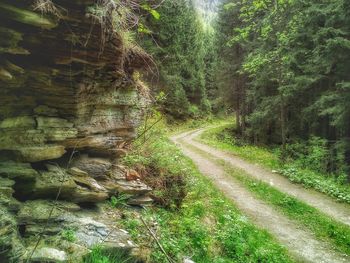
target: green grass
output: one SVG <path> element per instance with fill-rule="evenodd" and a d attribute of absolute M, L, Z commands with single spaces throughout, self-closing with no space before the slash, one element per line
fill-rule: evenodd
<path fill-rule="evenodd" d="M 127 201 L 133 196 L 131 195 L 121 193 L 117 196 L 113 196 L 110 198 L 109 205 L 114 208 L 120 207 L 127 206 Z"/>
<path fill-rule="evenodd" d="M 226 171 L 231 175 L 238 179 L 258 198 L 275 207 L 291 219 L 295 220 L 310 229 L 317 237 L 332 243 L 337 250 L 350 256 L 350 228 L 344 224 L 340 223 L 326 215 L 320 212 L 316 209 L 293 197 L 283 193 L 263 182 L 251 178 L 246 174 L 244 172 L 235 170 L 226 167 Z"/>
<path fill-rule="evenodd" d="M 63 239 L 69 241 L 69 242 L 73 242 L 76 241 L 76 231 L 74 229 L 68 228 L 63 230 L 62 229 L 61 235 Z"/>
<path fill-rule="evenodd" d="M 303 202 L 287 194 L 281 192 L 268 184 L 261 181 L 250 176 L 242 170 L 238 169 L 234 169 L 231 165 L 222 160 L 218 159 L 211 155 L 191 145 L 187 146 L 200 154 L 205 156 L 224 168 L 227 173 L 237 179 L 251 192 L 259 199 L 271 205 L 279 210 L 288 217 L 311 230 L 317 237 L 333 244 L 335 249 L 350 256 L 350 229 L 347 225 L 340 223 Z"/>
<path fill-rule="evenodd" d="M 98 247 L 93 248 L 90 254 L 84 259 L 84 263 L 136 263 L 137 261 L 129 256 L 127 251 L 122 251 L 114 250 L 110 252 L 101 248 L 101 247 L 96 246 Z"/>
<path fill-rule="evenodd" d="M 350 189 L 349 185 L 344 185 L 343 178 L 336 178 L 326 174 L 322 174 L 299 166 L 294 162 L 290 162 L 286 164 L 282 164 L 279 159 L 278 154 L 274 151 L 270 149 L 242 143 L 225 132 L 225 128 L 232 128 L 234 124 L 225 124 L 223 125 L 219 122 L 216 127 L 208 129 L 200 136 L 199 141 L 224 151 L 230 152 L 252 163 L 255 163 L 269 169 L 278 171 L 282 175 L 286 177 L 291 181 L 302 185 L 307 188 L 313 188 L 318 191 L 326 194 L 337 199 L 338 201 L 350 203 Z"/>
<path fill-rule="evenodd" d="M 205 143 L 216 148 L 234 153 L 236 155 L 241 157 L 249 162 L 256 163 L 271 169 L 280 169 L 280 162 L 278 156 L 272 152 L 268 149 L 263 147 L 259 147 L 252 145 L 244 144 L 240 145 L 234 138 L 223 132 L 225 129 L 233 127 L 233 119 L 231 123 L 224 123 L 223 125 L 219 124 L 212 128 L 210 128 L 203 132 L 199 138 L 200 141 Z"/>
<path fill-rule="evenodd" d="M 195 262 L 206 263 L 257 262 L 293 262 L 286 250 L 273 239 L 267 232 L 256 227 L 244 216 L 239 212 L 232 202 L 228 200 L 196 169 L 194 164 L 179 151 L 175 145 L 168 141 L 165 134 L 160 134 L 159 129 L 156 128 L 153 136 L 137 152 L 126 158 L 126 163 L 131 166 L 148 165 L 162 173 L 161 177 L 175 175 L 186 178 L 187 186 L 187 194 L 179 207 L 172 206 L 167 209 L 154 206 L 141 214 L 149 226 L 157 225 L 157 235 L 166 252 L 177 262 L 181 262 L 184 256 L 190 256 Z M 137 242 L 144 245 L 144 249 L 151 248 L 150 262 L 166 262 L 165 258 L 154 242 L 150 242 L 151 238 L 142 223 L 137 217 L 134 211 L 125 210 L 126 219 L 125 226 Z"/>

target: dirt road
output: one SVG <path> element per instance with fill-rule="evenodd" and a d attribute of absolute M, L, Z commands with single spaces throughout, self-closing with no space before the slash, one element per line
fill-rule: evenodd
<path fill-rule="evenodd" d="M 265 170 L 229 154 L 218 150 L 198 142 L 194 139 L 201 134 L 202 130 L 198 130 L 185 133 L 171 137 L 173 141 L 178 144 L 186 155 L 191 158 L 198 167 L 202 174 L 211 179 L 215 186 L 234 202 L 239 209 L 252 220 L 255 224 L 271 233 L 277 240 L 287 248 L 297 261 L 304 262 L 325 262 L 329 263 L 350 262 L 350 257 L 339 253 L 334 250 L 330 244 L 319 240 L 308 230 L 288 218 L 264 202 L 256 198 L 239 182 L 225 173 L 224 168 L 207 157 L 208 154 L 220 159 L 224 160 L 233 166 L 244 170 L 250 175 L 267 182 L 272 182 L 279 190 L 295 196 L 303 201 L 308 200 L 310 204 L 330 215 L 336 216 L 339 220 L 349 224 L 349 218 L 347 213 L 342 213 L 340 204 L 325 196 L 293 184 L 283 177 Z M 205 155 L 200 154 L 193 148 L 197 148 L 206 153 Z M 316 198 L 322 198 L 317 201 L 324 204 L 321 205 L 316 202 Z"/>

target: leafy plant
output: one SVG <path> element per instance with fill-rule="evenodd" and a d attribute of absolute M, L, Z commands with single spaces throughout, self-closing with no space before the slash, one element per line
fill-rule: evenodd
<path fill-rule="evenodd" d="M 118 196 L 112 196 L 110 199 L 109 203 L 111 206 L 115 208 L 119 207 L 123 207 L 127 206 L 127 202 L 131 197 L 132 196 L 127 194 L 121 193 L 119 193 Z"/>
<path fill-rule="evenodd" d="M 292 262 L 284 249 L 274 242 L 268 233 L 257 228 L 252 224 L 214 187 L 210 181 L 203 177 L 192 162 L 182 154 L 176 146 L 170 142 L 164 134 L 164 126 L 160 123 L 147 133 L 148 142 L 137 148 L 136 156 L 127 156 L 128 164 L 136 165 L 130 161 L 142 162 L 143 169 L 148 169 L 157 175 L 152 179 L 161 184 L 166 182 L 158 178 L 183 178 L 186 183 L 184 188 L 187 194 L 175 205 L 176 209 L 170 209 L 162 207 L 154 207 L 142 212 L 142 216 L 148 225 L 155 231 L 160 242 L 171 258 L 177 262 L 182 261 L 184 256 L 191 255 L 194 262 L 209 263 L 236 262 Z M 160 251 L 155 242 L 150 243 L 149 234 L 141 222 L 136 217 L 134 212 L 126 211 L 124 225 L 138 243 L 151 249 L 150 262 L 160 263 L 167 262 L 164 254 Z M 174 198 L 179 188 L 176 184 L 171 183 L 166 191 L 170 191 L 169 198 Z M 160 192 L 156 196 L 164 196 L 164 188 L 153 187 Z"/>
<path fill-rule="evenodd" d="M 131 257 L 127 251 L 115 249 L 115 250 L 109 252 L 101 247 L 99 246 L 93 248 L 90 254 L 84 259 L 84 263 L 136 263 L 137 261 Z"/>
<path fill-rule="evenodd" d="M 311 171 L 306 170 L 302 170 L 298 168 L 291 166 L 287 166 L 279 170 L 279 173 L 285 176 L 293 182 L 295 183 L 299 183 L 307 187 L 311 187 L 317 190 L 330 196 L 334 197 L 338 200 L 343 202 L 350 203 L 350 188 L 332 177 L 328 176 L 321 175 Z"/>
<path fill-rule="evenodd" d="M 350 203 L 350 188 L 347 182 L 345 174 L 335 175 L 317 171 L 320 169 L 323 170 L 323 166 L 325 162 L 324 158 L 328 158 L 328 150 L 324 147 L 325 141 L 318 138 L 313 138 L 309 144 L 313 146 L 310 148 L 308 144 L 296 143 L 287 146 L 287 154 L 290 157 L 284 165 L 279 161 L 280 151 L 247 144 L 236 144 L 237 140 L 233 137 L 233 133 L 227 134 L 227 127 L 232 127 L 232 123 L 227 125 L 216 127 L 208 130 L 201 135 L 200 140 L 205 143 L 217 148 L 232 152 L 234 154 L 239 156 L 244 159 L 253 163 L 257 163 L 265 167 L 273 170 L 288 178 L 292 182 L 301 184 L 309 188 L 313 188 L 318 191 L 333 197 L 342 202 Z"/>
<path fill-rule="evenodd" d="M 157 10 L 153 9 L 149 4 L 143 4 L 142 3 L 141 8 L 147 11 L 151 14 L 154 19 L 159 20 L 161 15 L 160 14 Z"/>
<path fill-rule="evenodd" d="M 66 229 L 64 229 L 61 233 L 62 238 L 70 242 L 72 242 L 76 241 L 76 231 L 74 229 L 68 228 Z"/>

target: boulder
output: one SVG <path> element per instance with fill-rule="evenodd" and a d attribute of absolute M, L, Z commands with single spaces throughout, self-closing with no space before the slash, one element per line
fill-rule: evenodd
<path fill-rule="evenodd" d="M 107 199 L 108 199 L 109 196 L 106 190 L 102 191 L 96 191 L 90 190 L 84 187 L 82 187 L 78 185 L 78 186 L 75 190 L 71 196 L 71 201 L 78 203 L 94 203 L 101 202 Z"/>
<path fill-rule="evenodd" d="M 76 174 L 71 177 L 77 185 L 77 187 L 71 197 L 72 201 L 80 203 L 87 202 L 95 203 L 100 202 L 106 200 L 109 196 L 107 190 L 102 186 L 93 178 L 89 176 L 86 172 L 84 172 L 77 168 L 70 168 L 69 173 Z"/>
<path fill-rule="evenodd" d="M 41 248 L 37 248 L 34 252 L 31 258 L 31 262 L 42 262 L 51 263 L 66 262 L 67 260 L 67 256 L 66 252 L 58 250 L 58 249 L 47 247 L 43 247 Z"/>
<path fill-rule="evenodd" d="M 55 117 L 58 115 L 58 110 L 54 108 L 51 108 L 46 105 L 39 105 L 34 109 L 34 113 L 38 115 L 44 116 Z"/>
<path fill-rule="evenodd" d="M 72 175 L 72 176 L 79 177 L 84 177 L 82 178 L 89 176 L 87 172 L 83 171 L 76 167 L 72 167 L 68 169 L 68 173 Z"/>
<path fill-rule="evenodd" d="M 30 116 L 20 116 L 12 118 L 7 118 L 1 121 L 0 124 L 0 129 L 14 129 L 23 128 L 28 129 L 35 128 L 36 126 L 36 122 L 34 118 Z"/>
<path fill-rule="evenodd" d="M 26 252 L 19 234 L 17 228 L 17 223 L 15 218 L 4 206 L 0 205 L 0 252 L 1 250 L 0 257 L 0 262 L 11 262 L 11 260 L 14 262 L 20 262 L 20 259 Z"/>
<path fill-rule="evenodd" d="M 65 215 L 69 214 L 72 212 L 78 212 L 81 208 L 77 204 L 61 201 L 34 200 L 32 201 L 26 201 L 22 206 L 17 216 L 18 218 L 18 223 L 21 225 L 37 224 L 41 224 L 47 221 L 50 214 L 50 222 L 62 222 Z"/>
<path fill-rule="evenodd" d="M 125 180 L 107 181 L 101 181 L 101 184 L 109 191 L 111 195 L 114 195 L 118 193 L 123 193 L 138 196 L 146 194 L 152 191 L 152 188 L 151 188 L 145 184 L 138 180 L 139 181 L 128 181 L 124 179 Z"/>
<path fill-rule="evenodd" d="M 36 117 L 37 128 L 39 129 L 54 128 L 71 128 L 75 125 L 65 119 L 54 117 L 50 117 L 38 116 L 40 117 Z"/>
<path fill-rule="evenodd" d="M 131 249 L 136 247 L 127 231 L 115 227 L 108 226 L 104 223 L 99 222 L 90 217 L 72 217 L 66 219 L 66 224 L 75 229 L 76 243 L 91 249 L 97 245 L 101 246 L 105 249 L 110 249 L 110 250 L 123 248 L 124 249 Z"/>
<path fill-rule="evenodd" d="M 0 206 L 7 207 L 7 209 L 11 212 L 17 212 L 20 206 L 20 202 L 13 198 L 14 190 L 12 187 L 13 187 L 15 183 L 16 182 L 7 178 L 0 177 Z"/>
<path fill-rule="evenodd" d="M 0 176 L 15 180 L 16 181 L 33 181 L 38 177 L 39 173 L 35 170 L 33 169 L 29 163 L 25 163 L 7 162 L 0 162 Z"/>
<path fill-rule="evenodd" d="M 61 145 L 47 144 L 48 145 L 34 146 L 28 146 L 22 147 L 10 148 L 8 149 L 13 150 L 18 159 L 22 162 L 37 162 L 45 160 L 57 159 L 63 156 L 66 152 L 65 147 Z"/>
<path fill-rule="evenodd" d="M 42 198 L 46 198 L 55 199 L 59 192 L 60 193 L 59 198 L 66 200 L 70 198 L 75 191 L 77 187 L 77 185 L 74 181 L 72 177 L 66 173 L 64 169 L 60 168 L 56 171 L 40 172 L 40 175 L 37 177 L 34 185 L 28 189 L 23 189 L 26 186 L 22 186 L 22 192 L 22 193 L 26 192 L 27 198 L 35 199 Z"/>
<path fill-rule="evenodd" d="M 112 227 L 116 223 L 97 222 L 102 215 L 92 210 L 93 204 L 80 204 L 87 211 L 93 211 L 91 217 L 81 214 L 81 207 L 76 203 L 95 203 L 104 200 L 117 192 L 122 191 L 138 195 L 149 191 L 149 188 L 136 180 L 128 183 L 125 178 L 125 172 L 120 170 L 114 165 L 127 152 L 120 146 L 136 137 L 136 131 L 147 103 L 145 89 L 140 89 L 140 81 L 135 78 L 135 70 L 143 69 L 152 62 L 149 57 L 131 48 L 125 49 L 124 39 L 110 23 L 101 24 L 91 10 L 96 9 L 94 1 L 86 0 L 59 1 L 59 7 L 55 1 L 0 1 L 0 14 L 3 21 L 0 28 L 0 128 L 0 212 L 3 206 L 7 216 L 0 217 L 0 252 L 7 248 L 6 254 L 0 253 L 0 262 L 6 262 L 3 255 L 23 255 L 23 246 L 18 241 L 24 241 L 29 248 L 33 247 L 32 242 L 43 229 L 47 222 L 43 240 L 33 258 L 36 261 L 62 261 L 71 259 L 68 245 L 64 246 L 64 242 L 54 242 L 62 230 L 73 225 L 77 228 L 78 244 L 73 244 L 81 251 L 86 252 L 86 247 L 101 241 L 112 247 L 133 247 L 127 234 Z M 73 158 L 69 170 L 46 164 L 51 163 L 66 166 L 71 153 Z M 118 16 L 118 8 L 125 8 L 114 1 L 116 10 L 107 11 L 107 16 L 114 14 Z M 72 202 L 41 200 L 45 199 L 54 200 L 59 192 L 59 200 L 68 200 Z M 105 31 L 105 26 L 112 27 Z M 72 38 L 72 31 L 77 34 Z M 13 196 L 22 202 L 16 201 Z"/>
<path fill-rule="evenodd" d="M 185 257 L 183 261 L 183 263 L 196 263 L 190 259 L 191 258 Z"/>
<path fill-rule="evenodd" d="M 90 158 L 86 155 L 85 155 L 73 161 L 72 166 L 73 166 L 87 173 L 92 177 L 96 179 L 107 179 L 107 176 L 112 166 L 111 162 L 109 160 L 101 158 Z"/>
<path fill-rule="evenodd" d="M 110 171 L 109 172 L 109 179 L 115 181 L 121 180 L 125 180 L 126 176 L 127 169 L 125 167 L 118 165 L 113 165 Z"/>
<path fill-rule="evenodd" d="M 153 203 L 153 199 L 150 197 L 146 195 L 147 196 L 141 196 L 132 198 L 127 201 L 127 202 L 129 205 L 142 206 L 148 206 L 152 204 Z"/>

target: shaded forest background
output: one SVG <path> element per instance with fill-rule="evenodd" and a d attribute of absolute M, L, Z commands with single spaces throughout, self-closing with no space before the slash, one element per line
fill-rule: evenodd
<path fill-rule="evenodd" d="M 213 1 L 199 3 L 186 0 L 166 1 L 157 9 L 161 17 L 148 16 L 144 18 L 141 34 L 137 36 L 145 49 L 155 57 L 159 72 L 148 76 L 149 81 L 155 90 L 155 97 L 162 106 L 162 110 L 173 120 L 180 120 L 205 117 L 214 114 L 232 112 L 236 117 L 236 133 L 247 141 L 262 145 L 281 145 L 281 159 L 296 158 L 309 155 L 309 148 L 318 149 L 313 154 L 318 155 L 316 169 L 322 172 L 340 174 L 349 174 L 350 152 L 350 39 L 350 3 L 345 0 L 306 1 L 302 0 L 225 0 L 220 3 Z M 204 17 L 198 13 L 198 3 L 202 9 L 210 9 Z M 218 8 L 218 16 L 212 19 L 211 13 L 213 8 Z M 152 1 L 156 4 L 162 1 Z"/>

